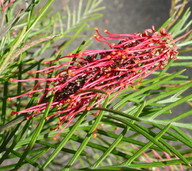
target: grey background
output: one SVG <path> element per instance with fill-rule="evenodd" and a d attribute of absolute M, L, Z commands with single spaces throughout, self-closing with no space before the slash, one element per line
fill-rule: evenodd
<path fill-rule="evenodd" d="M 151 25 L 156 25 L 154 26 L 158 27 L 168 18 L 169 14 L 169 10 L 171 5 L 170 0 L 104 0 L 103 3 L 106 8 L 103 12 L 104 15 L 102 21 L 104 22 L 96 21 L 95 24 L 102 28 L 104 28 L 108 29 L 112 32 L 126 33 L 130 33 L 138 31 L 142 31 L 147 28 L 151 28 Z"/>

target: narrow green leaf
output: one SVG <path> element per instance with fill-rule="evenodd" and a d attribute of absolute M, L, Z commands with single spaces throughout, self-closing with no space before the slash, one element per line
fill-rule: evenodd
<path fill-rule="evenodd" d="M 144 117 L 146 118 L 143 118 L 140 120 L 146 123 L 153 124 L 167 125 L 171 120 L 156 120 L 149 118 L 151 117 L 148 118 Z M 189 123 L 184 123 L 176 122 L 172 122 L 172 125 L 175 126 L 187 129 L 192 130 L 191 124 Z"/>
<path fill-rule="evenodd" d="M 185 112 L 171 119 L 171 122 L 174 122 L 182 119 L 187 117 L 188 116 L 192 115 L 192 109 L 190 110 Z"/>
<path fill-rule="evenodd" d="M 7 98 L 8 94 L 8 81 L 5 81 L 3 87 L 3 93 L 2 108 L 2 113 L 0 117 L 1 117 L 1 123 L 0 121 L 1 125 L 4 125 L 5 123 L 6 115 L 7 111 L 6 113 L 7 109 L 6 111 L 7 107 L 7 100 L 8 96 Z"/>
<path fill-rule="evenodd" d="M 30 158 L 25 157 L 25 159 L 24 160 L 28 163 L 32 165 L 32 166 L 36 168 L 40 168 L 40 165 L 36 162 L 35 162 Z M 18 157 L 19 158 L 23 157 L 22 156 L 22 154 L 16 151 L 11 150 L 11 153 Z M 17 167 L 16 165 L 15 168 Z"/>
<path fill-rule="evenodd" d="M 67 23 L 67 30 L 69 30 L 71 26 L 71 14 L 68 4 L 66 7 L 68 16 Z"/>
<path fill-rule="evenodd" d="M 192 60 L 192 56 L 177 56 L 177 59 L 180 60 Z"/>
<path fill-rule="evenodd" d="M 2 63 L 0 67 L 0 75 L 4 73 L 6 68 L 14 59 L 11 58 L 13 54 L 14 54 L 16 49 L 20 44 L 23 40 L 24 39 L 24 35 L 26 32 L 27 29 L 28 28 L 24 27 L 23 28 L 17 39 L 14 41 L 14 45 L 10 48 L 10 50 L 6 56 L 5 55 L 5 59 L 3 58 L 2 57 L 3 61 L 1 61 Z"/>
<path fill-rule="evenodd" d="M 192 138 L 188 136 L 185 132 L 178 128 L 179 127 L 172 126 L 172 129 L 177 133 L 177 137 L 179 135 L 178 141 L 179 140 L 187 145 L 192 149 Z M 185 141 L 185 143 L 183 139 L 187 140 Z M 174 133 L 173 136 L 175 135 Z"/>
<path fill-rule="evenodd" d="M 88 15 L 86 14 L 89 13 L 89 9 L 91 4 L 91 0 L 87 0 L 89 1 L 86 3 L 85 11 L 84 9 L 84 15 Z"/>
<path fill-rule="evenodd" d="M 136 140 L 130 137 L 123 137 L 122 140 L 122 142 L 125 142 L 136 145 L 143 147 L 146 143 Z M 98 130 L 98 132 L 97 130 L 98 134 L 105 135 L 105 136 L 110 138 L 117 139 L 118 137 L 118 135 L 114 133 L 106 132 L 102 130 Z M 151 146 L 152 149 L 159 151 L 161 151 L 161 149 L 156 146 Z"/>
<path fill-rule="evenodd" d="M 55 157 L 62 149 L 69 140 L 74 133 L 78 128 L 78 127 L 82 122 L 88 113 L 86 110 L 79 118 L 75 124 L 73 126 L 66 136 L 60 143 L 57 147 L 48 158 L 46 162 L 43 164 L 42 169 L 46 168 L 47 166 Z"/>
<path fill-rule="evenodd" d="M 136 121 L 140 121 L 140 119 L 131 115 L 124 113 L 119 111 L 106 108 L 99 107 L 97 108 L 93 108 L 90 110 L 97 110 L 106 111 L 116 114 L 123 116 Z"/>
<path fill-rule="evenodd" d="M 96 149 L 102 152 L 108 151 L 107 150 L 108 148 L 107 147 L 96 143 L 90 142 L 88 142 L 86 146 L 91 147 L 93 150 Z M 111 154 L 114 154 L 115 156 L 119 156 L 124 158 L 127 159 L 131 156 L 130 155 L 126 155 L 128 154 L 122 152 L 115 149 L 114 148 L 111 152 Z M 72 135 L 74 136 L 71 137 L 71 141 L 72 139 L 75 143 L 76 142 L 82 143 L 84 140 L 84 139 L 77 136 Z M 88 129 L 87 133 L 89 131 Z"/>
<path fill-rule="evenodd" d="M 116 146 L 117 148 L 117 146 L 122 140 L 126 134 L 129 130 L 131 128 L 127 127 L 122 131 L 122 132 L 116 139 L 109 147 L 107 151 L 105 151 L 105 153 L 90 167 L 93 168 L 97 168 L 103 160 L 107 158 L 107 157 Z M 145 103 L 141 104 L 143 105 L 140 105 L 138 110 L 134 116 L 138 117 L 141 113 L 145 105 Z M 130 122 L 132 123 L 133 124 L 134 124 L 134 120 Z"/>
<path fill-rule="evenodd" d="M 180 161 L 183 161 L 186 165 L 191 166 L 189 162 L 181 153 L 168 143 L 166 143 L 166 141 L 162 139 L 161 140 L 161 144 L 162 142 L 164 146 L 168 148 L 166 149 L 168 149 L 179 158 L 182 160 Z"/>
<path fill-rule="evenodd" d="M 52 144 L 42 140 L 41 140 L 36 143 L 46 146 L 48 148 L 52 148 L 56 149 L 57 147 L 60 143 Z M 62 148 L 61 152 L 62 151 L 68 153 L 75 154 L 76 151 L 72 150 L 68 148 Z M 87 154 L 85 153 L 80 154 L 83 156 L 84 156 Z"/>
<path fill-rule="evenodd" d="M 85 89 L 87 90 L 83 90 L 76 94 L 80 94 L 86 92 L 92 92 L 99 93 L 106 94 L 108 93 L 102 90 L 96 89 Z"/>
<path fill-rule="evenodd" d="M 79 2 L 78 11 L 77 18 L 77 22 L 80 22 L 81 15 L 82 9 L 82 5 L 83 1 L 81 0 Z"/>
<path fill-rule="evenodd" d="M 99 114 L 98 114 L 96 119 L 88 133 L 84 140 L 80 145 L 76 153 L 71 159 L 68 163 L 66 167 L 62 170 L 64 171 L 65 169 L 65 171 L 69 170 L 69 169 L 79 156 L 81 153 L 85 148 L 87 144 L 93 135 L 94 132 L 97 128 L 103 116 L 104 112 L 105 111 L 100 111 Z M 109 99 L 109 95 L 104 102 L 103 106 L 104 108 L 107 104 Z"/>
<path fill-rule="evenodd" d="M 172 66 L 180 66 L 178 67 L 184 66 L 188 66 L 188 67 L 192 66 L 192 62 L 176 62 L 171 65 Z"/>
<path fill-rule="evenodd" d="M 178 46 L 179 47 L 187 46 L 192 44 L 192 41 L 187 41 L 185 42 L 179 43 Z M 191 23 L 192 23 L 192 22 L 191 21 Z"/>
<path fill-rule="evenodd" d="M 186 90 L 192 86 L 192 82 L 187 82 L 189 83 L 185 82 L 185 84 L 179 87 L 176 87 L 170 91 L 163 92 L 163 93 L 150 99 L 147 101 L 146 100 L 146 105 L 150 105 L 155 102 L 166 97 L 179 92 L 185 90 Z"/>
<path fill-rule="evenodd" d="M 34 145 L 42 129 L 45 122 L 45 119 L 48 114 L 52 103 L 54 98 L 54 95 L 52 95 L 49 101 L 47 108 L 46 108 L 44 113 L 41 119 L 39 124 L 35 130 L 34 131 L 32 135 L 31 140 L 28 145 L 26 149 L 18 162 L 15 168 L 16 170 L 21 167 L 22 164 L 24 159 L 25 159 L 27 155 Z"/>
<path fill-rule="evenodd" d="M 25 33 L 24 38 L 31 30 L 39 21 L 46 12 L 50 6 L 54 1 L 55 0 L 48 0 L 48 2 L 44 5 L 46 6 L 43 6 L 40 12 L 39 13 L 39 14 L 30 25 L 27 29 L 27 31 Z"/>
<path fill-rule="evenodd" d="M 138 150 L 137 151 L 135 154 L 133 154 L 131 158 L 121 164 L 122 165 L 129 165 L 138 157 L 142 155 L 142 153 L 143 153 L 153 145 L 153 142 L 149 141 L 151 142 L 148 142 L 145 146 Z M 157 142 L 160 138 L 161 138 L 163 134 L 165 134 L 168 129 L 170 128 L 171 124 L 171 123 L 169 124 L 163 129 L 154 137 Z"/>
<path fill-rule="evenodd" d="M 2 144 L 0 150 L 1 148 L 4 152 L 5 150 L 5 152 L 0 159 L 0 164 L 5 160 L 6 160 L 9 154 L 10 153 L 12 152 L 14 148 L 20 140 L 24 134 L 27 129 L 28 126 L 30 122 L 29 120 L 25 125 L 21 131 L 20 130 L 17 136 L 17 133 L 17 132 L 21 126 L 21 123 L 17 125 L 17 127 L 10 133 L 10 137 L 9 135 L 8 138 L 4 140 L 4 142 Z M 14 139 L 12 143 L 9 148 L 5 147 L 10 143 L 8 142 L 12 139 L 10 138 L 14 138 Z M 15 134 L 16 136 L 14 136 Z"/>
<path fill-rule="evenodd" d="M 170 154 L 169 150 L 165 148 L 162 144 L 157 141 L 156 140 L 151 134 L 146 131 L 147 129 L 143 127 L 142 126 L 135 123 L 133 124 L 126 120 L 125 119 L 114 116 L 108 116 L 108 118 L 111 118 L 126 124 L 126 125 L 130 127 L 134 130 L 148 139 L 155 144 L 164 151 L 165 151 Z"/>
<path fill-rule="evenodd" d="M 102 170 L 113 168 L 117 168 L 115 169 L 120 170 L 122 167 L 122 169 L 137 168 L 142 168 L 140 169 L 147 168 L 158 167 L 169 166 L 174 165 L 178 165 L 185 162 L 181 161 L 183 160 L 177 159 L 171 159 L 173 160 L 169 160 L 157 162 L 145 163 L 147 162 L 143 163 L 132 164 L 130 165 L 125 167 L 111 166 L 113 167 L 108 166 L 100 167 L 96 169 L 93 170 L 100 170 L 104 169 Z M 191 157 L 187 157 L 189 158 L 185 158 L 190 162 L 192 162 L 192 158 Z"/>
<path fill-rule="evenodd" d="M 181 71 L 180 71 L 165 78 L 152 84 L 141 89 L 129 95 L 128 95 L 125 97 L 120 101 L 114 105 L 114 108 L 119 108 L 121 106 L 126 104 L 130 97 L 131 98 L 138 96 L 138 95 L 143 93 L 149 90 L 151 90 L 161 84 L 165 83 L 170 80 L 174 78 L 184 72 L 184 70 L 183 70 Z"/>
<path fill-rule="evenodd" d="M 9 164 L 11 165 L 1 166 L 0 165 L 0 170 L 4 171 L 10 169 L 14 168 L 16 165 L 17 164 Z"/>
<path fill-rule="evenodd" d="M 171 109 L 176 106 L 178 106 L 178 105 L 183 103 L 187 101 L 188 99 L 192 98 L 192 94 L 189 95 L 178 100 L 166 106 L 159 111 L 153 114 L 154 115 L 149 118 L 153 119 L 164 113 L 166 111 Z"/>

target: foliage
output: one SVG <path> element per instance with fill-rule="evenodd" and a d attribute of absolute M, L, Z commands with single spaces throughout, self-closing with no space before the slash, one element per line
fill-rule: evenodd
<path fill-rule="evenodd" d="M 25 120 L 26 114 L 15 116 L 9 116 L 14 109 L 18 111 L 27 107 L 33 106 L 39 97 L 37 93 L 30 97 L 19 98 L 15 101 L 8 101 L 8 97 L 21 94 L 33 87 L 32 82 L 23 84 L 10 82 L 9 78 L 24 79 L 33 77 L 31 70 L 40 69 L 50 65 L 42 63 L 43 59 L 38 57 L 45 55 L 48 51 L 50 59 L 55 59 L 60 57 L 63 53 L 77 38 L 82 37 L 89 39 L 82 32 L 89 30 L 89 21 L 102 17 L 99 10 L 103 10 L 101 0 L 80 0 L 78 6 L 78 11 L 72 10 L 67 6 L 65 16 L 60 13 L 49 10 L 54 0 L 48 0 L 45 5 L 41 4 L 44 0 L 34 0 L 23 3 L 19 0 L 9 5 L 1 14 L 0 53 L 1 67 L 0 65 L 1 97 L 0 136 L 1 137 L 0 146 L 0 170 L 17 170 L 29 168 L 42 170 L 46 168 L 46 170 L 71 170 L 75 168 L 85 168 L 82 170 L 128 170 L 159 167 L 176 170 L 189 168 L 192 161 L 192 138 L 189 134 L 192 128 L 190 121 L 192 109 L 181 113 L 177 116 L 174 115 L 175 107 L 181 107 L 185 104 L 192 106 L 192 94 L 188 93 L 191 90 L 192 84 L 191 78 L 185 75 L 185 70 L 192 68 L 192 56 L 186 56 L 184 52 L 191 51 L 190 47 L 192 40 L 192 34 L 178 41 L 177 44 L 180 49 L 180 53 L 175 62 L 170 61 L 164 70 L 154 72 L 151 77 L 143 79 L 140 85 L 129 86 L 125 89 L 121 91 L 113 102 L 108 103 L 115 95 L 114 93 L 104 100 L 101 107 L 92 109 L 78 114 L 76 120 L 70 126 L 65 129 L 57 140 L 51 139 L 58 133 L 54 131 L 49 130 L 57 122 L 57 118 L 47 121 L 44 119 L 50 111 L 50 105 L 53 99 L 50 95 L 49 104 L 44 112 L 29 120 Z M 168 29 L 175 38 L 186 33 L 191 25 L 192 21 L 188 21 L 191 14 L 190 9 L 184 11 L 185 0 L 180 2 L 173 1 L 171 12 L 171 17 L 161 26 Z M 71 51 L 76 52 L 87 47 L 91 41 L 85 41 L 77 48 Z M 185 67 L 185 69 L 172 74 L 171 69 L 177 66 Z M 36 72 L 35 77 L 39 78 L 44 77 Z M 189 119 L 189 123 L 185 123 L 182 119 Z M 100 112 L 95 116 L 92 115 L 99 110 Z M 17 9 L 22 5 L 22 10 Z M 180 8 L 175 8 L 180 5 Z"/>

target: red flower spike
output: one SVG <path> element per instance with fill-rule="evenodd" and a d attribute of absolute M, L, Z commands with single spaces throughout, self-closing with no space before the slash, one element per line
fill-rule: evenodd
<path fill-rule="evenodd" d="M 21 81 L 19 82 L 34 80 L 39 81 L 34 87 L 34 89 L 28 92 L 18 96 L 10 98 L 8 99 L 14 99 L 37 92 L 44 92 L 38 104 L 32 107 L 17 112 L 13 112 L 12 114 L 27 113 L 32 113 L 31 116 L 46 109 L 48 103 L 43 101 L 51 92 L 55 91 L 54 99 L 51 105 L 51 108 L 57 108 L 56 112 L 46 117 L 48 119 L 58 116 L 60 121 L 56 128 L 58 128 L 66 121 L 66 125 L 59 132 L 56 137 L 71 123 L 77 114 L 85 110 L 89 110 L 94 107 L 100 106 L 102 102 L 109 94 L 117 92 L 117 94 L 128 85 L 134 87 L 135 80 L 140 79 L 136 85 L 139 85 L 142 80 L 153 72 L 158 69 L 163 69 L 169 60 L 175 59 L 175 55 L 178 53 L 176 44 L 171 35 L 162 29 L 158 32 L 156 32 L 153 26 L 152 29 L 146 29 L 143 33 L 125 34 L 113 34 L 104 29 L 106 36 L 103 36 L 99 33 L 98 28 L 95 28 L 97 35 L 93 36 L 97 40 L 108 45 L 110 49 L 87 50 L 81 51 L 77 54 L 71 54 L 52 61 L 44 62 L 45 63 L 52 63 L 67 57 L 70 61 L 63 64 L 55 65 L 34 72 L 37 73 L 49 73 L 57 70 L 58 72 L 55 77 L 49 78 L 37 78 L 22 80 L 17 80 L 11 79 L 11 81 Z M 53 86 L 47 88 L 37 88 L 43 83 L 48 83 Z M 103 94 L 98 91 L 86 91 L 84 90 L 95 89 L 104 91 L 108 94 Z M 118 41 L 120 43 L 112 43 Z"/>
<path fill-rule="evenodd" d="M 2 8 L 2 11 L 4 11 L 16 1 L 17 0 L 11 0 L 9 3 Z"/>

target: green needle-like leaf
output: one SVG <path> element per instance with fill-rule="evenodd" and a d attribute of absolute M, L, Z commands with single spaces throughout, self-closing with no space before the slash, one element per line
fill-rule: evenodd
<path fill-rule="evenodd" d="M 154 114 L 152 114 L 154 115 L 149 118 L 152 119 L 153 119 L 164 113 L 166 111 L 173 108 L 174 107 L 185 102 L 189 99 L 192 98 L 192 94 L 189 95 L 178 100 L 173 103 L 170 104 L 166 106 L 159 111 Z"/>
<path fill-rule="evenodd" d="M 84 140 L 79 147 L 76 153 L 71 159 L 68 163 L 66 167 L 62 170 L 64 171 L 65 169 L 65 171 L 69 170 L 69 169 L 73 163 L 74 163 L 81 153 L 85 148 L 90 139 L 93 135 L 94 132 L 97 128 L 103 116 L 104 112 L 105 111 L 100 111 L 99 114 L 98 114 L 96 119 L 88 133 Z M 109 96 L 108 96 L 105 101 L 103 105 L 103 107 L 106 107 L 109 100 Z"/>
<path fill-rule="evenodd" d="M 78 128 L 78 127 L 82 122 L 88 113 L 86 110 L 79 118 L 77 122 L 74 124 L 72 128 L 67 135 L 60 143 L 57 147 L 52 153 L 42 167 L 42 169 L 46 168 L 46 167 L 55 157 L 62 149 L 69 140 L 74 133 Z"/>
<path fill-rule="evenodd" d="M 124 165 L 129 165 L 138 157 L 142 155 L 142 153 L 144 153 L 149 147 L 153 145 L 153 142 L 148 142 L 145 146 L 138 150 L 131 158 L 121 164 Z M 168 124 L 165 128 L 160 131 L 155 137 L 155 139 L 157 142 L 159 138 L 160 139 L 162 135 L 166 133 L 166 131 L 170 128 L 171 124 Z"/>
<path fill-rule="evenodd" d="M 127 127 L 120 133 L 120 134 L 116 139 L 109 147 L 107 151 L 97 160 L 98 161 L 94 163 L 91 167 L 92 168 L 97 168 L 104 159 L 106 159 L 107 156 L 108 158 L 108 156 L 115 147 L 117 147 L 117 145 L 121 142 L 123 138 L 129 130 L 131 128 Z M 135 115 L 134 116 L 138 117 L 141 113 L 145 105 L 145 103 L 143 103 L 139 108 Z M 130 122 L 132 123 L 133 125 L 135 121 L 134 120 Z"/>
<path fill-rule="evenodd" d="M 48 114 L 52 103 L 54 98 L 54 95 L 52 95 L 49 101 L 47 108 L 46 108 L 44 113 L 38 126 L 34 131 L 31 137 L 31 140 L 28 145 L 25 151 L 18 162 L 15 168 L 16 169 L 20 168 L 22 164 L 23 161 L 27 155 L 34 145 L 42 129 L 45 122 L 45 118 L 46 118 Z"/>

